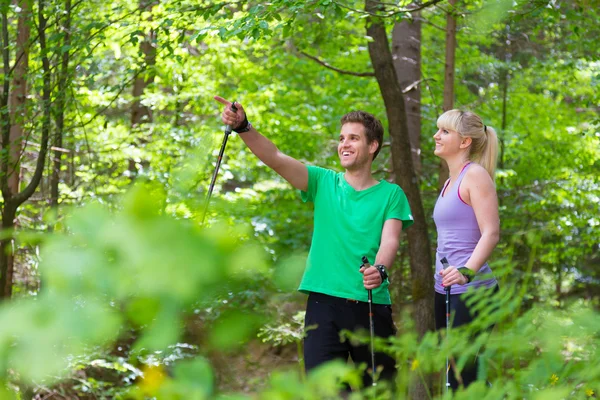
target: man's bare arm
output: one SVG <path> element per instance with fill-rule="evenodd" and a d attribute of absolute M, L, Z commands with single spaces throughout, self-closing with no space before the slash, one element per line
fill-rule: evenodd
<path fill-rule="evenodd" d="M 306 166 L 299 161 L 283 153 L 268 139 L 252 127 L 248 132 L 241 133 L 239 135 L 248 147 L 261 161 L 272 169 L 297 189 L 304 191 L 308 190 L 308 171 Z M 237 113 L 230 109 L 232 103 L 216 95 L 214 99 L 226 106 L 222 114 L 222 120 L 225 124 L 230 125 L 235 128 L 245 119 L 245 113 L 243 107 L 236 101 Z"/>

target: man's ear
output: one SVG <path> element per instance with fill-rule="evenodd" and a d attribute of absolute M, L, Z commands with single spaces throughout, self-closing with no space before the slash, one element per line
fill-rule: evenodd
<path fill-rule="evenodd" d="M 470 137 L 463 137 L 461 143 L 460 148 L 467 148 L 471 145 L 472 141 L 472 138 Z"/>
<path fill-rule="evenodd" d="M 377 140 L 373 140 L 369 145 L 369 152 L 370 154 L 374 154 L 376 152 L 379 145 L 379 143 Z"/>

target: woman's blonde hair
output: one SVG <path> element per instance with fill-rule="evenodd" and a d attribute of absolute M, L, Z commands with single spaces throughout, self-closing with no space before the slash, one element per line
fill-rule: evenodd
<path fill-rule="evenodd" d="M 484 124 L 480 116 L 472 112 L 454 109 L 445 112 L 438 118 L 437 123 L 438 128 L 457 131 L 461 137 L 470 137 L 472 141 L 469 151 L 469 160 L 476 162 L 485 168 L 494 180 L 494 177 L 497 159 L 498 147 L 498 141 L 496 132 L 493 128 Z"/>

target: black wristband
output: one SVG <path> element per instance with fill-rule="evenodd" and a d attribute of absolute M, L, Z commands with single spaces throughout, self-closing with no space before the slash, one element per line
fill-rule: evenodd
<path fill-rule="evenodd" d="M 382 282 L 384 281 L 388 278 L 388 274 L 385 265 L 381 264 L 378 264 L 374 266 L 379 272 L 381 276 Z"/>
<path fill-rule="evenodd" d="M 467 283 L 470 283 L 472 280 L 475 274 L 474 271 L 473 271 L 465 266 L 459 266 L 457 269 L 458 273 L 459 272 L 467 279 Z"/>
<path fill-rule="evenodd" d="M 252 127 L 252 126 L 249 122 L 246 115 L 244 115 L 244 121 L 237 127 L 232 130 L 236 132 L 237 133 L 241 133 L 248 132 Z"/>

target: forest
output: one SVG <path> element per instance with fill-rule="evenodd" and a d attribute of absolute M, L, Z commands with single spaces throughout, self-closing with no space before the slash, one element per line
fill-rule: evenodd
<path fill-rule="evenodd" d="M 0 399 L 337 399 L 343 382 L 353 388 L 350 399 L 597 399 L 600 390 L 600 3 L 596 0 L 272 0 L 268 2 L 237 0 L 149 0 L 100 2 L 88 0 L 0 0 L 1 21 L 0 154 Z M 250 152 L 236 132 L 229 136 L 209 203 L 208 195 L 225 129 L 216 95 L 242 104 L 252 125 L 286 154 L 303 163 L 342 171 L 337 152 L 341 116 L 352 110 L 366 110 L 382 120 L 385 130 L 383 147 L 373 166 L 373 177 L 398 184 L 406 194 L 416 223 L 403 233 L 395 264 L 389 268 L 396 336 L 375 346 L 396 358 L 398 374 L 393 386 L 360 387 L 360 365 L 333 362 L 305 375 L 302 356 L 306 295 L 297 291 L 313 234 L 313 208 L 300 200 L 300 193 Z M 447 335 L 433 328 L 433 280 L 436 240 L 432 211 L 449 169 L 434 155 L 436 120 L 446 109 L 473 110 L 498 133 L 499 151 L 496 180 L 501 226 L 500 241 L 489 261 L 501 289 L 496 293 L 470 293 L 480 312 L 478 322 Z M 460 370 L 474 353 L 479 356 L 479 382 L 451 393 L 444 390 L 444 371 L 447 357 Z M 469 340 L 478 324 L 495 324 L 494 330 Z M 369 340 L 362 334 L 347 340 Z"/>

